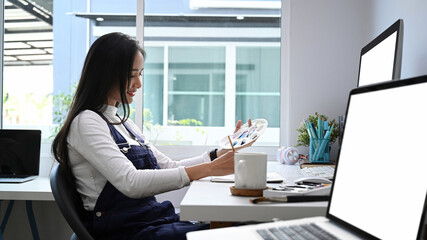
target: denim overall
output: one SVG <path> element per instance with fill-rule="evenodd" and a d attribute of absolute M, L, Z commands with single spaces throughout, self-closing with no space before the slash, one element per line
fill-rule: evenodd
<path fill-rule="evenodd" d="M 180 222 L 178 214 L 175 214 L 174 208 L 170 201 L 159 203 L 154 196 L 146 197 L 138 199 L 132 199 L 126 196 L 119 191 L 109 182 L 107 182 L 100 195 L 92 212 L 88 212 L 87 221 L 87 226 L 95 239 L 111 240 L 122 239 L 186 239 L 185 234 L 191 231 L 200 230 L 209 228 L 208 224 L 196 225 L 189 222 Z M 106 121 L 115 140 L 120 149 L 124 154 L 133 164 L 138 169 L 160 169 L 154 156 L 151 150 L 145 145 L 143 140 L 138 136 L 124 123 L 125 128 L 137 139 L 139 146 L 133 145 L 131 147 L 124 137 L 100 114 Z"/>

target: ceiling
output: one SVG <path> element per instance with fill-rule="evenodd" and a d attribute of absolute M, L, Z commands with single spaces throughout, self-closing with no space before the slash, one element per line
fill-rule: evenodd
<path fill-rule="evenodd" d="M 39 0 L 35 1 L 27 0 L 6 0 L 4 4 L 5 5 L 4 14 L 4 66 L 29 65 L 48 65 L 52 64 L 53 52 L 52 0 Z"/>
<path fill-rule="evenodd" d="M 53 58 L 53 0 L 5 0 L 4 19 L 4 66 L 37 65 L 51 65 Z M 272 17 L 245 17 L 240 19 L 235 17 L 225 17 L 213 17 L 211 22 L 221 27 L 226 22 L 226 27 L 235 26 L 246 27 L 252 27 L 258 24 L 275 26 L 280 25 L 280 18 L 269 19 Z M 199 21 L 199 17 L 195 17 L 187 16 L 182 19 L 178 16 L 166 17 L 168 16 L 148 16 L 144 17 L 148 26 L 158 26 L 166 24 L 179 25 L 183 25 L 187 27 L 192 24 L 192 21 Z M 119 16 L 104 14 L 99 16 L 95 14 L 86 16 L 87 13 L 81 16 L 77 13 L 76 16 L 91 18 L 101 18 L 105 21 L 95 23 L 100 26 L 107 25 L 112 21 L 130 21 L 135 24 L 135 15 L 129 16 L 123 14 Z"/>

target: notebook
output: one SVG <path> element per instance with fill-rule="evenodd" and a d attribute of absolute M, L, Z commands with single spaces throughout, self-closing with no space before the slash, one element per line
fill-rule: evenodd
<path fill-rule="evenodd" d="M 37 130 L 19 129 L 21 130 L 4 129 L 0 129 L 0 183 L 16 183 L 25 182 L 36 178 L 39 174 L 39 173 L 41 138 L 41 131 Z"/>
<path fill-rule="evenodd" d="M 218 182 L 229 183 L 233 183 L 234 181 L 234 174 L 229 174 L 231 175 L 219 176 L 212 176 L 211 178 L 211 182 Z M 280 183 L 284 181 L 284 178 L 279 174 L 275 172 L 268 172 L 267 175 L 267 183 Z"/>
<path fill-rule="evenodd" d="M 427 129 L 425 122 L 427 118 L 427 109 L 424 105 L 427 101 L 427 76 L 413 78 L 399 81 L 394 81 L 361 87 L 350 92 L 347 108 L 345 125 L 342 144 L 338 157 L 331 193 L 331 199 L 328 204 L 326 216 L 315 217 L 309 218 L 211 230 L 191 232 L 187 234 L 188 240 L 203 239 L 263 239 L 259 233 L 265 231 L 270 234 L 272 230 L 279 235 L 275 229 L 292 229 L 293 233 L 310 227 L 300 227 L 302 224 L 322 229 L 338 239 L 420 239 L 426 210 L 427 178 L 427 162 L 424 153 L 426 143 Z M 269 239 L 279 239 L 274 236 Z"/>

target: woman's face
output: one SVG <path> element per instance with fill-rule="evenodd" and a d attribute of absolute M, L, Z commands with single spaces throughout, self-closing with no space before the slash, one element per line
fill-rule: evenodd
<path fill-rule="evenodd" d="M 142 84 L 141 78 L 143 69 L 144 67 L 144 59 L 140 51 L 137 51 L 136 55 L 135 56 L 131 74 L 126 91 L 126 97 L 129 104 L 133 102 L 133 98 L 135 95 L 138 89 L 141 88 Z M 108 97 L 108 105 L 115 106 L 116 106 L 117 103 L 121 103 L 120 93 L 120 89 L 118 85 L 111 89 L 111 90 Z"/>

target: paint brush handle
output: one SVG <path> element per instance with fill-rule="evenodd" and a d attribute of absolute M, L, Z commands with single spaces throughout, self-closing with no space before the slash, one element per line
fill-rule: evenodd
<path fill-rule="evenodd" d="M 232 149 L 233 151 L 234 153 L 235 151 L 234 146 L 231 140 L 230 136 L 228 136 L 229 141 Z"/>

